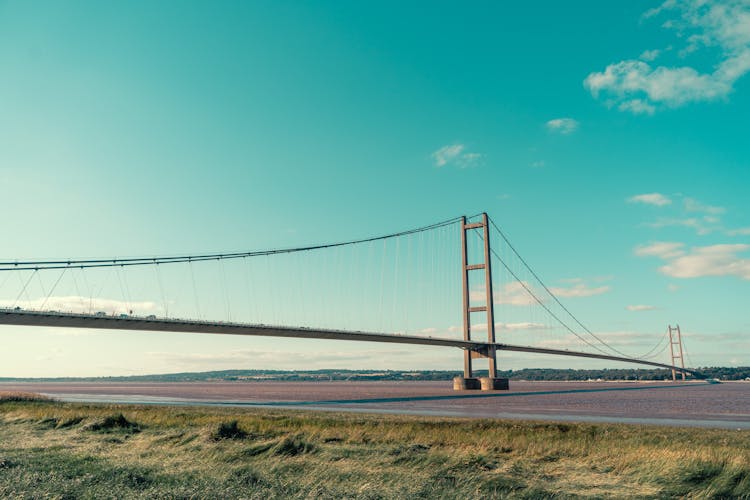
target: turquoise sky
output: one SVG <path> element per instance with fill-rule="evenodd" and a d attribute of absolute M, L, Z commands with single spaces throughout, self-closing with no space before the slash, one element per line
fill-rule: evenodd
<path fill-rule="evenodd" d="M 750 101 L 750 7 L 746 0 L 685 1 L 675 5 L 653 1 L 607 2 L 299 2 L 0 2 L 0 208 L 3 214 L 1 258 L 125 256 L 271 248 L 350 239 L 416 227 L 460 215 L 487 211 L 567 306 L 594 331 L 635 353 L 647 350 L 670 324 L 680 323 L 694 365 L 747 365 L 750 348 L 750 142 L 747 130 Z M 0 327 L 5 347 L 0 353 L 0 376 L 93 375 L 233 368 L 347 367 L 459 369 L 461 352 L 376 345 L 214 337 L 58 331 Z M 409 328 L 446 330 L 461 322 L 448 307 L 434 314 L 422 303 L 423 314 Z M 502 360 L 503 366 L 605 366 L 599 363 L 513 355 Z M 175 272 L 167 294 L 177 311 L 184 270 Z M 159 302 L 160 290 L 143 280 L 135 300 Z M 14 302 L 20 281 L 16 278 L 0 288 L 0 300 Z M 255 315 L 270 314 L 273 300 L 266 296 Z M 507 312 L 516 321 L 532 321 L 534 313 Z M 321 289 L 334 290 L 342 278 L 331 275 Z M 279 287 L 286 280 L 263 268 Z"/>

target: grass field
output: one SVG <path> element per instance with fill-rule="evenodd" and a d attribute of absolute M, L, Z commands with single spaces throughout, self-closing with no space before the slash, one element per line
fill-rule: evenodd
<path fill-rule="evenodd" d="M 737 431 L 614 425 L 569 424 L 303 412 L 287 410 L 252 410 L 227 408 L 159 407 L 65 404 L 20 394 L 0 395 L 0 498 L 504 498 L 635 497 L 658 498 L 750 498 L 750 431 Z"/>

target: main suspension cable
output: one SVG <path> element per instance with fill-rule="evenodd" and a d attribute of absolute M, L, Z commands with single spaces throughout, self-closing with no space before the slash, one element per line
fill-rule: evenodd
<path fill-rule="evenodd" d="M 655 345 L 648 351 L 644 354 L 640 356 L 636 357 L 636 359 L 651 359 L 656 357 L 663 353 L 666 348 L 668 344 L 668 336 L 665 330 L 665 332 L 659 339 Z M 657 352 L 653 352 L 661 346 L 662 348 Z"/>
<path fill-rule="evenodd" d="M 591 347 L 604 354 L 610 354 L 595 345 L 591 343 L 572 329 L 556 315 L 544 304 L 542 300 L 538 298 L 521 278 L 511 269 L 494 249 L 490 248 L 491 253 L 495 256 L 502 265 L 516 280 L 537 303 L 542 307 L 569 332 Z"/>
<path fill-rule="evenodd" d="M 507 237 L 492 219 L 488 217 L 492 225 L 509 247 L 534 277 L 537 281 L 552 298 L 583 330 L 594 338 L 603 345 L 616 353 L 624 357 L 633 357 L 620 351 L 603 340 L 595 334 L 580 321 L 557 297 L 547 286 L 514 247 Z M 636 359 L 640 358 L 632 358 Z"/>
<path fill-rule="evenodd" d="M 455 217 L 437 223 L 396 233 L 367 238 L 327 244 L 323 244 L 299 247 L 230 253 L 175 256 L 124 258 L 126 259 L 81 259 L 34 261 L 10 261 L 0 262 L 0 271 L 63 269 L 68 267 L 89 268 L 162 264 L 167 263 L 194 262 L 212 260 L 236 259 L 245 257 L 266 256 L 335 248 L 388 239 L 414 234 L 454 224 L 460 221 L 462 217 Z"/>

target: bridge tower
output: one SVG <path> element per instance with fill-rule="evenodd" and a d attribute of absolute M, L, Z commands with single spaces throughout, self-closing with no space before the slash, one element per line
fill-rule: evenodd
<path fill-rule="evenodd" d="M 680 328 L 678 324 L 674 328 L 670 325 L 668 325 L 670 348 L 671 356 L 670 365 L 674 366 L 678 366 L 674 361 L 679 361 L 679 366 L 684 369 L 684 365 L 683 348 Z M 673 381 L 677 380 L 677 371 L 672 367 L 672 375 Z M 686 377 L 684 371 L 681 371 L 681 377 L 684 381 Z M 674 350 L 677 345 L 678 351 Z"/>
<path fill-rule="evenodd" d="M 488 344 L 495 344 L 494 308 L 490 250 L 491 252 L 488 214 L 483 212 L 480 222 L 467 223 L 465 215 L 461 220 L 462 270 L 462 286 L 463 334 L 464 340 L 471 341 L 472 327 L 472 313 L 485 312 Z M 463 377 L 457 377 L 454 381 L 454 390 L 471 390 L 475 389 L 490 390 L 508 390 L 508 379 L 497 379 L 496 364 L 496 349 L 491 345 L 485 350 L 464 350 L 464 370 Z M 482 229 L 483 251 L 483 262 L 469 264 L 468 254 L 467 234 L 474 229 Z M 469 276 L 472 271 L 484 271 L 484 305 L 471 306 Z M 475 378 L 472 363 L 475 358 L 488 358 L 488 377 Z"/>

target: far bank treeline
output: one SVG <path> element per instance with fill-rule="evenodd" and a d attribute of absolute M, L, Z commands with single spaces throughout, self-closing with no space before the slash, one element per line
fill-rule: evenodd
<path fill-rule="evenodd" d="M 128 382 L 133 381 L 174 382 L 221 381 L 342 381 L 348 380 L 391 381 L 430 381 L 449 380 L 461 373 L 454 371 L 424 370 L 412 371 L 384 370 L 346 370 L 331 369 L 323 370 L 278 371 L 274 370 L 233 370 L 113 377 L 17 378 L 0 377 L 0 381 L 77 381 Z M 593 370 L 541 368 L 499 371 L 497 376 L 514 380 L 549 381 L 625 380 L 659 381 L 672 378 L 670 371 L 663 369 L 599 369 Z M 750 367 L 704 367 L 697 369 L 709 378 L 729 381 L 750 379 Z M 480 370 L 476 375 L 483 376 Z"/>

